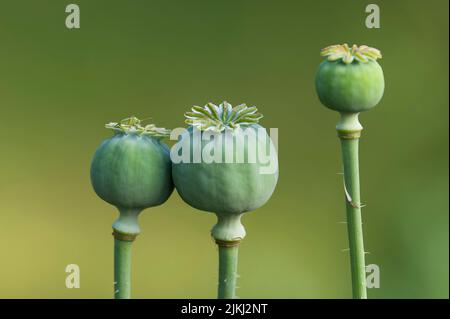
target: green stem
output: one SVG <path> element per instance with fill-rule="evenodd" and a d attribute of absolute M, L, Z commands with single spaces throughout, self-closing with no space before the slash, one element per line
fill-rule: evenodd
<path fill-rule="evenodd" d="M 219 249 L 219 278 L 218 295 L 218 299 L 231 299 L 235 298 L 235 294 L 237 275 L 238 253 L 238 244 L 232 245 L 225 245 L 218 243 Z"/>
<path fill-rule="evenodd" d="M 360 191 L 359 170 L 358 147 L 360 133 L 362 129 L 358 120 L 358 114 L 343 114 L 340 122 L 337 128 L 341 141 L 346 197 L 347 221 L 352 281 L 353 298 L 358 299 L 367 299 L 366 285 L 365 256 L 363 240 L 363 232 L 361 214 Z"/>
<path fill-rule="evenodd" d="M 138 208 L 128 208 L 118 207 L 120 214 L 118 219 L 113 223 L 114 249 L 114 295 L 116 299 L 129 299 L 131 294 L 131 273 L 132 243 L 140 231 L 138 221 L 138 217 L 142 209 Z"/>
<path fill-rule="evenodd" d="M 129 299 L 131 294 L 131 269 L 132 245 L 132 241 L 126 241 L 115 238 L 114 241 L 114 292 L 115 299 Z"/>
<path fill-rule="evenodd" d="M 218 297 L 220 299 L 231 299 L 235 298 L 235 292 L 237 275 L 238 253 L 238 246 L 240 242 L 246 235 L 245 229 L 241 222 L 241 218 L 242 214 L 237 214 L 221 213 L 216 213 L 218 220 L 216 225 L 212 228 L 211 233 L 219 248 L 219 274 Z"/>

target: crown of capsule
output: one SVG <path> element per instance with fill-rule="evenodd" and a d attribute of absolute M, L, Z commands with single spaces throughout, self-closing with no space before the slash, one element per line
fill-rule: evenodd
<path fill-rule="evenodd" d="M 142 120 L 139 120 L 136 116 L 132 116 L 124 119 L 119 122 L 111 122 L 106 124 L 105 127 L 121 133 L 127 134 L 148 135 L 154 137 L 160 138 L 169 136 L 171 131 L 168 129 L 156 127 L 154 124 L 148 124 L 144 126 L 142 124 Z"/>
<path fill-rule="evenodd" d="M 355 60 L 362 63 L 366 63 L 370 61 L 375 61 L 382 58 L 381 52 L 378 49 L 369 47 L 365 45 L 358 46 L 354 44 L 351 48 L 345 43 L 341 45 L 332 45 L 325 48 L 321 50 L 321 55 L 327 57 L 327 61 L 333 61 L 342 60 L 346 64 L 350 64 Z"/>
<path fill-rule="evenodd" d="M 226 129 L 234 129 L 239 127 L 258 123 L 263 116 L 257 109 L 255 106 L 249 107 L 244 103 L 234 107 L 225 101 L 218 106 L 212 103 L 208 103 L 204 107 L 196 106 L 192 107 L 191 111 L 185 113 L 186 123 L 202 131 L 212 130 L 220 132 Z"/>

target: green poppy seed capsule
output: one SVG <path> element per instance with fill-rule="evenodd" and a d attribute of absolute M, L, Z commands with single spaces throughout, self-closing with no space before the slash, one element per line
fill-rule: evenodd
<path fill-rule="evenodd" d="M 365 46 L 357 47 L 355 44 L 351 49 L 346 44 L 330 46 L 322 50 L 321 54 L 328 59 L 321 63 L 317 72 L 315 81 L 317 94 L 322 104 L 331 109 L 345 113 L 356 113 L 369 110 L 378 104 L 382 97 L 384 92 L 384 78 L 382 69 L 376 60 L 381 57 L 381 53 L 376 49 Z"/>
<path fill-rule="evenodd" d="M 363 128 L 359 121 L 359 113 L 370 109 L 376 106 L 383 96 L 385 83 L 382 69 L 376 60 L 382 57 L 379 50 L 365 46 L 358 47 L 354 44 L 352 48 L 345 45 L 335 45 L 327 47 L 321 51 L 321 56 L 326 56 L 327 60 L 321 63 L 317 72 L 315 81 L 317 94 L 322 104 L 331 109 L 339 112 L 341 116 L 336 126 L 341 145 L 344 181 L 343 190 L 345 195 L 347 216 L 347 226 L 349 246 L 353 297 L 360 299 L 367 299 L 365 253 L 364 248 L 361 210 L 363 206 L 361 202 L 359 172 L 359 139 Z"/>
<path fill-rule="evenodd" d="M 193 107 L 191 112 L 186 113 L 186 123 L 192 126 L 181 137 L 179 142 L 182 146 L 187 141 L 188 148 L 181 149 L 181 154 L 186 151 L 192 154 L 204 154 L 211 140 L 205 137 L 206 133 L 212 135 L 220 147 L 214 151 L 222 154 L 212 162 L 208 162 L 203 158 L 199 161 L 184 162 L 172 164 L 172 174 L 176 188 L 183 200 L 191 206 L 203 211 L 216 213 L 219 222 L 212 228 L 212 235 L 216 240 L 227 241 L 241 240 L 245 235 L 245 231 L 240 221 L 242 214 L 257 209 L 266 203 L 274 191 L 278 178 L 278 166 L 276 150 L 272 141 L 264 128 L 257 124 L 262 115 L 258 113 L 256 108 L 240 105 L 233 108 L 226 101 L 219 106 L 209 103 L 204 108 L 198 107 Z M 264 151 L 269 158 L 263 163 L 258 155 L 258 151 Z M 270 161 L 273 165 L 271 171 L 265 173 L 264 169 Z M 194 136 L 196 131 L 199 135 L 198 140 Z M 254 146 L 249 140 L 255 141 Z"/>
<path fill-rule="evenodd" d="M 255 107 L 248 107 L 244 104 L 233 107 L 226 101 L 218 106 L 208 102 L 204 107 L 194 106 L 191 111 L 185 113 L 186 123 L 191 126 L 182 133 L 178 141 L 171 150 L 172 174 L 177 191 L 185 202 L 197 209 L 215 213 L 217 217 L 217 222 L 210 232 L 218 246 L 219 260 L 218 299 L 235 299 L 238 258 L 238 244 L 247 235 L 240 219 L 244 213 L 259 208 L 268 201 L 275 189 L 278 178 L 278 161 L 275 146 L 265 129 L 257 123 L 262 117 Z"/>
<path fill-rule="evenodd" d="M 91 164 L 91 183 L 97 195 L 105 201 L 117 207 L 120 212 L 119 218 L 114 222 L 113 227 L 115 234 L 130 235 L 136 235 L 140 232 L 137 220 L 138 215 L 143 209 L 159 205 L 165 202 L 173 191 L 173 184 L 171 176 L 171 165 L 169 148 L 159 139 L 168 135 L 169 131 L 150 124 L 146 126 L 141 126 L 141 121 L 133 116 L 118 123 L 110 123 L 105 126 L 114 130 L 115 135 L 105 140 L 96 151 Z"/>

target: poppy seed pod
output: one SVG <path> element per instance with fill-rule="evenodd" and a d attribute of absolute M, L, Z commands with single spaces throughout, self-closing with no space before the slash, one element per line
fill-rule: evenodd
<path fill-rule="evenodd" d="M 91 165 L 91 183 L 97 195 L 105 201 L 117 207 L 120 213 L 119 218 L 113 223 L 114 247 L 114 292 L 115 298 L 130 298 L 131 286 L 131 244 L 140 231 L 138 221 L 138 216 L 143 209 L 159 205 L 165 202 L 173 191 L 173 184 L 171 176 L 171 167 L 170 154 L 168 148 L 160 139 L 169 135 L 169 130 L 158 128 L 151 124 L 142 127 L 140 120 L 135 117 L 130 117 L 118 123 L 109 123 L 105 127 L 114 131 L 115 135 L 103 142 L 95 152 Z"/>
<path fill-rule="evenodd" d="M 384 92 L 384 78 L 382 69 L 376 60 L 381 57 L 381 53 L 376 49 L 365 46 L 357 47 L 355 44 L 351 49 L 346 44 L 329 46 L 321 51 L 322 56 L 326 56 L 327 60 L 323 61 L 320 65 L 316 75 L 316 90 L 319 98 L 322 104 L 329 108 L 340 112 L 353 113 L 369 110 L 378 104 L 382 97 Z"/>
<path fill-rule="evenodd" d="M 186 123 L 190 125 L 172 149 L 172 174 L 177 191 L 185 202 L 198 209 L 215 213 L 218 220 L 211 233 L 219 248 L 219 274 L 218 299 L 235 298 L 237 272 L 238 246 L 245 235 L 245 230 L 241 222 L 241 214 L 259 208 L 269 200 L 276 186 L 278 178 L 278 161 L 274 144 L 264 128 L 257 124 L 262 116 L 255 107 L 247 107 L 244 103 L 233 108 L 227 101 L 217 106 L 209 102 L 205 107 L 194 106 L 191 111 L 186 113 Z M 180 156 L 183 160 L 179 161 Z"/>
<path fill-rule="evenodd" d="M 133 116 L 118 123 L 110 123 L 105 126 L 115 132 L 114 136 L 104 141 L 96 151 L 91 164 L 91 181 L 94 189 L 98 196 L 107 202 L 117 207 L 121 213 L 119 219 L 114 223 L 113 228 L 120 233 L 135 235 L 139 233 L 139 227 L 137 223 L 137 216 L 143 209 L 159 205 L 165 202 L 173 191 L 173 185 L 171 177 L 171 169 L 170 154 L 168 148 L 160 139 L 168 134 L 167 130 L 156 127 L 152 124 L 142 127 L 139 120 Z"/>
<path fill-rule="evenodd" d="M 317 72 L 315 81 L 317 94 L 321 102 L 327 107 L 340 113 L 341 117 L 336 126 L 337 132 L 341 142 L 342 157 L 344 176 L 344 192 L 346 201 L 347 223 L 352 281 L 353 298 L 363 299 L 367 298 L 365 257 L 361 210 L 363 206 L 361 202 L 359 172 L 359 139 L 363 128 L 358 117 L 360 112 L 369 110 L 378 104 L 384 94 L 384 77 L 382 69 L 376 60 L 382 57 L 379 50 L 364 45 L 359 47 L 355 45 L 350 49 L 347 44 L 343 45 L 334 45 L 327 47 L 321 51 L 321 56 L 326 56 L 327 60 L 321 63 Z"/>
<path fill-rule="evenodd" d="M 196 163 L 191 156 L 189 163 L 172 163 L 172 173 L 175 186 L 182 199 L 191 206 L 200 210 L 216 213 L 220 222 L 212 230 L 213 237 L 220 240 L 231 240 L 242 239 L 245 235 L 244 229 L 240 223 L 240 217 L 243 213 L 257 209 L 267 202 L 275 189 L 278 177 L 277 155 L 272 141 L 263 127 L 257 124 L 262 115 L 258 113 L 256 108 L 240 105 L 234 108 L 227 101 L 218 106 L 210 103 L 203 107 L 193 107 L 191 112 L 186 113 L 186 121 L 191 127 L 181 137 L 180 143 L 190 147 L 181 149 L 181 154 L 186 151 L 204 155 L 208 145 L 212 143 L 211 138 L 215 140 L 214 161 L 208 161 L 204 158 Z M 264 168 L 267 164 L 262 162 L 258 155 L 262 152 L 268 153 L 269 159 L 273 166 L 273 171 L 264 174 Z M 196 131 L 199 135 L 198 140 L 194 136 Z"/>

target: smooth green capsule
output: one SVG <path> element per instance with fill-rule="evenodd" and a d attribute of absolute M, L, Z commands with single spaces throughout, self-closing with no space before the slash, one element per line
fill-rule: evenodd
<path fill-rule="evenodd" d="M 105 140 L 96 151 L 92 160 L 90 173 L 92 186 L 99 197 L 118 208 L 122 215 L 113 227 L 118 231 L 127 234 L 135 234 L 139 233 L 138 223 L 134 220 L 142 209 L 159 205 L 165 202 L 173 191 L 173 184 L 171 176 L 171 165 L 169 149 L 151 129 L 153 133 L 137 125 L 128 125 L 123 120 L 122 125 L 115 123 L 110 128 L 115 129 L 115 135 Z"/>
<path fill-rule="evenodd" d="M 145 208 L 159 205 L 165 202 L 170 195 L 173 188 L 171 180 L 169 150 L 160 141 L 146 136 L 118 134 L 102 143 L 94 155 L 91 168 L 91 179 L 95 192 L 105 201 L 118 207 L 129 208 Z"/>
<path fill-rule="evenodd" d="M 172 174 L 177 191 L 183 200 L 191 206 L 200 210 L 215 213 L 218 217 L 218 224 L 212 229 L 212 235 L 216 240 L 229 241 L 241 239 L 245 236 L 245 231 L 239 220 L 242 214 L 256 209 L 264 205 L 271 197 L 275 189 L 278 179 L 278 160 L 275 146 L 264 128 L 257 124 L 262 115 L 258 113 L 256 108 L 240 105 L 233 108 L 225 101 L 219 106 L 209 103 L 204 108 L 194 107 L 191 112 L 186 112 L 186 122 L 192 126 L 181 137 L 178 143 L 188 145 L 181 153 L 190 152 L 190 162 L 172 162 Z M 193 154 L 203 153 L 211 141 L 204 138 L 205 134 L 209 134 L 214 131 L 215 141 L 219 140 L 221 146 L 213 152 L 219 151 L 218 161 L 207 162 L 203 158 L 196 163 L 193 159 Z M 195 131 L 201 136 L 197 141 L 194 137 Z M 265 154 L 265 161 L 261 160 L 260 152 Z M 255 141 L 250 144 L 249 140 Z"/>
<path fill-rule="evenodd" d="M 322 55 L 326 56 L 329 58 L 320 64 L 317 72 L 315 81 L 317 94 L 322 104 L 329 108 L 340 112 L 349 113 L 356 113 L 369 110 L 378 104 L 383 95 L 385 85 L 383 72 L 381 67 L 375 59 L 382 57 L 378 50 L 364 46 L 359 47 L 353 46 L 351 49 L 344 45 L 331 46 L 322 50 Z"/>
<path fill-rule="evenodd" d="M 223 140 L 222 147 L 222 162 L 204 163 L 174 163 L 172 169 L 174 181 L 178 192 L 184 201 L 193 207 L 203 211 L 227 214 L 238 214 L 254 210 L 265 204 L 271 196 L 277 183 L 278 174 L 277 166 L 271 174 L 261 174 L 262 169 L 268 165 L 263 163 L 255 156 L 255 162 L 234 163 L 226 163 L 225 140 L 230 138 L 230 145 L 235 145 L 234 152 L 231 156 L 236 162 L 236 158 L 243 158 L 251 151 L 242 130 L 236 130 L 228 136 L 223 132 L 217 134 Z M 256 148 L 271 149 L 270 159 L 271 163 L 277 163 L 276 153 L 270 137 L 267 135 L 261 139 L 256 130 L 263 127 L 254 124 L 250 129 L 255 130 L 256 142 Z M 191 127 L 188 134 L 182 137 L 193 141 L 193 131 Z M 201 140 L 200 149 L 204 149 L 208 141 Z"/>

